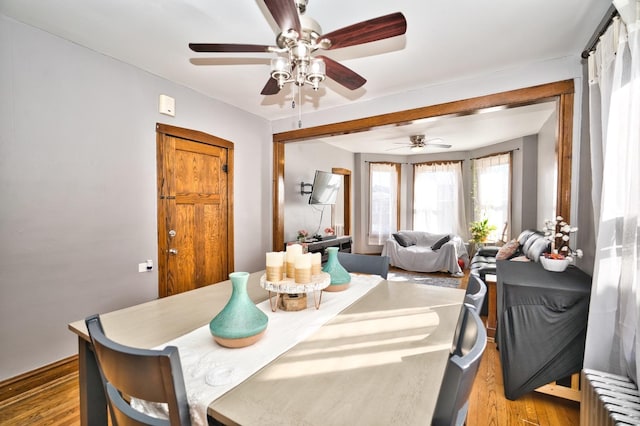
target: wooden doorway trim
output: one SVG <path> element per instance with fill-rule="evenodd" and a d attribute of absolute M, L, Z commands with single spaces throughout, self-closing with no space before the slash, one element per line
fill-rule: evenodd
<path fill-rule="evenodd" d="M 435 105 L 363 118 L 274 134 L 273 141 L 273 250 L 280 251 L 284 244 L 284 167 L 285 155 L 284 144 L 289 143 L 356 132 L 363 132 L 379 126 L 404 123 L 424 118 L 448 115 L 469 114 L 481 109 L 500 106 L 522 106 L 530 104 L 555 100 L 558 106 L 557 139 L 558 144 L 557 161 L 557 204 L 556 213 L 565 217 L 570 217 L 571 203 L 571 169 L 574 98 L 574 83 L 572 79 L 552 83 Z"/>
<path fill-rule="evenodd" d="M 344 176 L 343 177 L 343 211 L 344 219 L 343 217 L 344 227 L 344 235 L 350 235 L 351 204 L 351 171 L 347 169 L 341 168 L 332 168 L 332 173 Z"/>
<path fill-rule="evenodd" d="M 168 234 L 169 228 L 164 222 L 166 217 L 164 204 L 167 200 L 175 201 L 176 195 L 171 183 L 162 179 L 165 172 L 160 168 L 167 167 L 166 172 L 174 173 L 175 164 L 164 165 L 167 154 L 164 150 L 167 148 L 163 142 L 166 136 L 177 138 L 219 148 L 226 150 L 226 243 L 227 249 L 226 262 L 222 262 L 228 272 L 234 271 L 234 221 L 233 210 L 234 202 L 233 197 L 234 144 L 227 140 L 198 131 L 176 127 L 156 122 L 157 174 L 157 183 L 158 193 L 157 205 L 158 255 L 158 283 L 159 297 L 167 296 L 167 281 L 168 267 L 166 250 L 170 243 L 170 238 Z"/>

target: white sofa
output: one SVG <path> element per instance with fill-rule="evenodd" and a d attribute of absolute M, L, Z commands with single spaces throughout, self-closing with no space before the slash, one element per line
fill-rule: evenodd
<path fill-rule="evenodd" d="M 455 276 L 461 276 L 463 272 L 458 262 L 460 258 L 466 268 L 469 263 L 469 256 L 463 240 L 458 235 L 434 234 L 426 232 L 403 230 L 391 236 L 385 243 L 383 247 L 382 255 L 389 256 L 391 265 L 408 271 L 425 272 L 433 272 L 446 271 Z M 442 239 L 450 238 L 442 245 Z M 437 242 L 441 243 L 440 247 L 434 246 Z"/>

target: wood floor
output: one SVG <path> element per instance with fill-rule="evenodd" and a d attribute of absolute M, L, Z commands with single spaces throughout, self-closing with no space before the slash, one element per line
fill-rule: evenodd
<path fill-rule="evenodd" d="M 502 376 L 498 352 L 493 342 L 489 342 L 483 357 L 470 399 L 467 426 L 528 426 L 532 425 L 549 426 L 566 426 L 579 425 L 579 403 L 533 392 L 513 401 L 507 400 L 504 396 Z M 71 371 L 64 371 L 62 375 L 53 378 L 43 385 L 27 390 L 18 389 L 8 392 L 0 392 L 0 426 L 53 425 L 79 425 L 79 400 L 77 362 Z M 461 280 L 465 285 L 467 276 Z"/>

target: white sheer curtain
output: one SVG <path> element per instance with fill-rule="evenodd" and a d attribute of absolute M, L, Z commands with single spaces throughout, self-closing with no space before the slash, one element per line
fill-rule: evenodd
<path fill-rule="evenodd" d="M 473 182 L 474 202 L 474 220 L 478 221 L 487 218 L 489 224 L 495 226 L 495 230 L 488 235 L 488 241 L 501 241 L 504 228 L 510 224 L 511 198 L 511 153 L 505 153 L 476 159 L 472 163 L 474 178 Z M 508 227 L 506 236 L 509 236 Z"/>
<path fill-rule="evenodd" d="M 588 324 L 584 366 L 627 375 L 637 382 L 637 373 L 640 362 L 638 315 L 640 304 L 640 293 L 638 288 L 640 240 L 638 230 L 640 187 L 640 22 L 638 18 L 640 0 L 622 2 L 614 1 L 622 19 L 616 30 L 610 28 L 590 60 L 590 85 L 590 116 L 593 121 L 591 139 L 595 146 L 591 152 L 598 157 L 594 160 L 594 208 L 598 214 L 597 237 L 592 293 Z M 616 52 L 609 51 L 616 41 Z"/>
<path fill-rule="evenodd" d="M 369 221 L 369 230 L 368 245 L 382 245 L 392 234 L 398 230 L 398 216 L 399 196 L 398 192 L 399 178 L 398 164 L 386 163 L 370 163 L 370 179 L 369 192 L 370 196 Z"/>
<path fill-rule="evenodd" d="M 447 163 L 436 163 L 414 164 L 413 230 L 424 231 L 435 233 L 448 233 L 460 236 L 465 240 L 469 238 L 465 213 L 464 194 L 461 167 L 461 162 L 451 162 Z"/>

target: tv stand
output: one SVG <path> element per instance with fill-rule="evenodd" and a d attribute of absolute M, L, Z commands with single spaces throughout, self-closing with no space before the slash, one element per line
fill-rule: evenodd
<path fill-rule="evenodd" d="M 326 252 L 326 248 L 331 247 L 338 247 L 340 252 L 351 252 L 352 240 L 351 236 L 340 236 L 342 237 L 337 237 L 320 240 L 319 241 L 300 243 L 307 248 L 307 252 L 312 253 L 320 252 L 322 255 L 322 263 L 326 262 L 328 256 Z M 285 243 L 285 249 L 286 251 L 286 246 L 297 242 L 295 241 Z"/>

